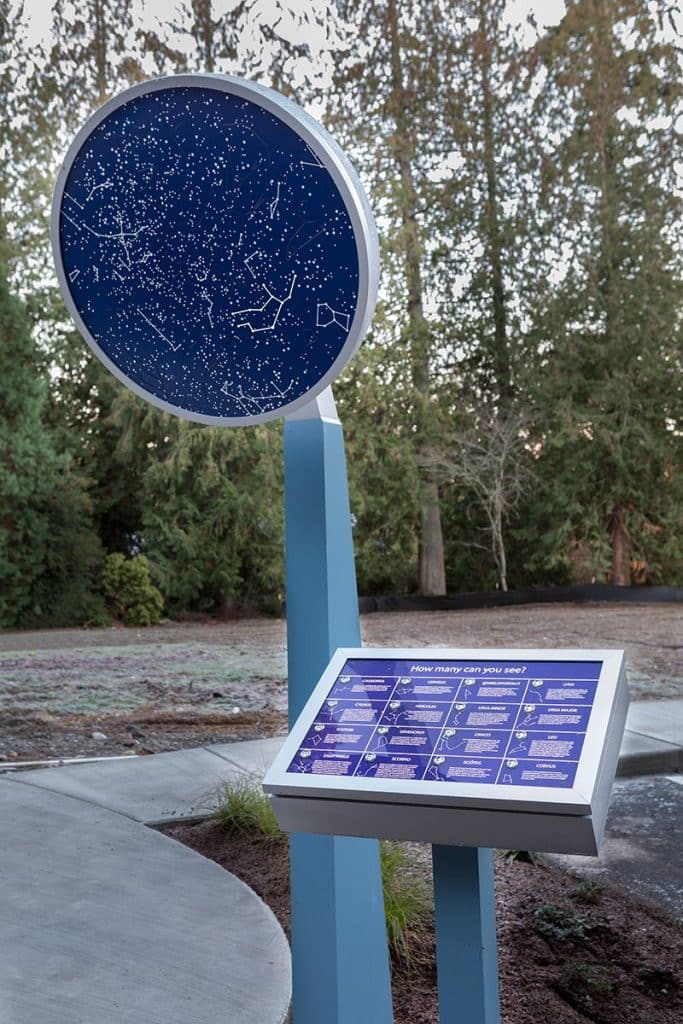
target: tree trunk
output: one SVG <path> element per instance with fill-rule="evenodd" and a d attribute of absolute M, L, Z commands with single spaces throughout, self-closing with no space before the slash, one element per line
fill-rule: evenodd
<path fill-rule="evenodd" d="M 211 0 L 193 0 L 192 7 L 194 18 L 194 29 L 193 33 L 197 42 L 203 63 L 201 70 L 210 73 L 214 73 L 215 67 L 214 47 L 215 43 L 214 35 L 216 26 L 211 16 Z"/>
<path fill-rule="evenodd" d="M 500 586 L 502 591 L 506 592 L 508 589 L 507 576 L 507 561 L 503 530 L 503 508 L 499 490 L 499 494 L 494 501 L 493 524 L 494 555 L 498 569 Z"/>
<path fill-rule="evenodd" d="M 618 586 L 629 586 L 631 582 L 630 563 L 630 551 L 631 543 L 630 536 L 622 515 L 622 510 L 618 505 L 613 511 L 610 523 L 610 538 L 612 553 L 612 583 Z"/>
<path fill-rule="evenodd" d="M 422 594 L 442 595 L 446 594 L 443 542 L 437 482 L 431 474 L 424 484 L 419 560 L 419 589 Z"/>
<path fill-rule="evenodd" d="M 102 0 L 96 0 L 94 11 L 95 17 L 95 57 L 98 107 L 106 101 L 108 92 L 107 69 L 107 30 Z"/>
<path fill-rule="evenodd" d="M 620 279 L 618 238 L 619 208 L 618 170 L 615 159 L 615 135 L 616 105 L 613 83 L 615 73 L 613 43 L 615 20 L 613 7 L 594 2 L 596 31 L 593 52 L 593 72 L 596 94 L 595 107 L 596 111 L 595 128 L 596 137 L 601 248 L 598 262 L 599 292 L 604 314 L 604 348 L 607 372 L 612 373 L 611 361 L 618 351 L 623 330 L 623 312 Z M 630 537 L 624 521 L 622 505 L 615 504 L 608 525 L 612 554 L 612 583 L 618 586 L 630 586 Z M 624 491 L 620 470 L 611 470 L 617 495 Z M 614 426 L 621 414 L 614 415 Z"/>
<path fill-rule="evenodd" d="M 428 444 L 430 358 L 429 347 L 429 330 L 424 313 L 421 273 L 421 237 L 417 214 L 418 205 L 412 165 L 415 143 L 409 119 L 410 102 L 405 86 L 401 57 L 396 0 L 389 0 L 387 9 L 391 51 L 391 112 L 395 121 L 394 153 L 400 176 L 400 209 L 403 232 L 403 252 L 408 298 L 408 323 L 412 368 L 412 380 L 415 396 L 416 456 L 421 463 Z M 434 471 L 427 471 L 423 479 L 419 549 L 419 587 L 422 594 L 442 595 L 446 593 L 445 570 L 439 496 Z"/>
<path fill-rule="evenodd" d="M 507 314 L 503 272 L 501 228 L 500 230 L 498 171 L 495 158 L 494 103 L 490 80 L 491 58 L 490 28 L 487 21 L 486 0 L 479 0 L 478 59 L 482 94 L 483 156 L 486 180 L 486 243 L 491 285 L 494 327 L 493 367 L 500 401 L 505 404 L 512 396 L 512 386 L 507 327 Z"/>

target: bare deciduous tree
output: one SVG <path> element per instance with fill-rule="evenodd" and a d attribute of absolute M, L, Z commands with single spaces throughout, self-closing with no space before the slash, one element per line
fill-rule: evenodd
<path fill-rule="evenodd" d="M 507 560 L 504 531 L 506 522 L 517 505 L 525 488 L 531 480 L 527 439 L 528 416 L 524 411 L 500 410 L 487 403 L 472 410 L 468 428 L 448 436 L 446 449 L 437 451 L 433 449 L 426 453 L 427 464 L 442 474 L 445 481 L 458 482 L 473 493 L 486 517 L 491 538 L 492 551 L 498 574 L 501 590 L 508 591 Z"/>

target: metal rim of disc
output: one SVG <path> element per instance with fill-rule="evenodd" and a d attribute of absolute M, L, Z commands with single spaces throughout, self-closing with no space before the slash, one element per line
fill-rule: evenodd
<path fill-rule="evenodd" d="M 135 393 L 158 408 L 185 419 L 213 426 L 241 426 L 267 422 L 286 417 L 305 406 L 324 391 L 341 372 L 357 352 L 370 322 L 376 302 L 379 277 L 379 248 L 374 218 L 359 178 L 347 157 L 330 134 L 300 107 L 275 91 L 244 79 L 222 74 L 193 73 L 160 77 L 144 82 L 123 91 L 100 107 L 83 125 L 72 141 L 56 179 L 51 208 L 51 244 L 58 281 L 68 311 L 91 350 L 118 380 Z M 213 416 L 195 412 L 167 402 L 145 389 L 125 374 L 103 350 L 88 329 L 73 299 L 61 252 L 60 225 L 63 194 L 73 163 L 93 131 L 115 111 L 132 100 L 147 94 L 178 88 L 195 88 L 212 89 L 249 101 L 275 116 L 296 133 L 315 154 L 329 174 L 341 197 L 351 222 L 357 251 L 359 276 L 356 308 L 345 343 L 327 371 L 310 389 L 293 401 L 268 412 L 236 417 Z"/>

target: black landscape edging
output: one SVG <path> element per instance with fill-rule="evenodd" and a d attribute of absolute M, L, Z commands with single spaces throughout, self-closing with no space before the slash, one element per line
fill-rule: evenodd
<path fill-rule="evenodd" d="M 387 611 L 431 611 L 469 609 L 540 603 L 594 602 L 637 603 L 683 602 L 683 588 L 634 586 L 622 587 L 610 584 L 584 584 L 546 588 L 531 588 L 509 591 L 471 592 L 442 596 L 409 595 L 397 596 L 359 597 L 359 609 L 362 614 Z"/>

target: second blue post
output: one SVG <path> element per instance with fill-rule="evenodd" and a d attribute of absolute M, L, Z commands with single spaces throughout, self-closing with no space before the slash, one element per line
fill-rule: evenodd
<path fill-rule="evenodd" d="M 432 849 L 433 866 L 437 972 L 440 1020 L 441 1024 L 500 1024 L 493 856 L 493 850 L 454 846 L 434 845 Z"/>

